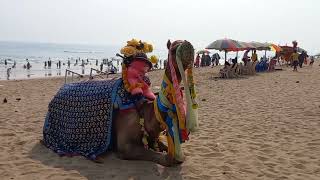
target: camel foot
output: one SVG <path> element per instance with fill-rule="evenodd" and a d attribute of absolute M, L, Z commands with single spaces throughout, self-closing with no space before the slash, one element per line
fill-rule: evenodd
<path fill-rule="evenodd" d="M 99 156 L 97 158 L 93 159 L 91 159 L 92 161 L 99 164 L 103 164 L 104 163 L 103 159 Z"/>

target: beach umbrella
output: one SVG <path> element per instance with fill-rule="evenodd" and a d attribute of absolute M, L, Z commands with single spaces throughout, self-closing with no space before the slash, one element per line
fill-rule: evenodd
<path fill-rule="evenodd" d="M 242 41 L 239 42 L 243 49 L 244 50 L 249 50 L 257 48 L 251 44 L 246 42 L 240 42 Z"/>
<path fill-rule="evenodd" d="M 196 55 L 197 54 L 209 54 L 210 52 L 209 51 L 205 49 L 206 50 L 201 50 L 197 51 Z"/>
<path fill-rule="evenodd" d="M 238 41 L 231 39 L 221 39 L 213 42 L 206 47 L 206 49 L 213 49 L 221 51 L 225 51 L 225 62 L 227 59 L 227 52 L 234 51 L 239 51 L 243 50 L 243 46 Z"/>

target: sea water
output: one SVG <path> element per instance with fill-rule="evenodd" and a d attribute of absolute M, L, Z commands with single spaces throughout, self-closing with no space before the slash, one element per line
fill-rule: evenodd
<path fill-rule="evenodd" d="M 21 42 L 0 42 L 0 80 L 11 79 L 19 79 L 34 78 L 56 76 L 64 76 L 67 69 L 83 75 L 88 75 L 92 68 L 100 70 L 103 59 L 108 59 L 108 64 L 103 65 L 103 71 L 108 71 L 113 65 L 118 71 L 116 72 L 121 72 L 121 67 L 122 59 L 115 55 L 119 53 L 121 46 L 101 45 L 90 45 L 68 44 L 39 43 Z M 152 53 L 161 58 L 166 58 L 166 51 L 156 50 Z M 45 67 L 45 62 L 51 60 L 52 62 L 51 68 Z M 25 68 L 28 62 L 30 63 L 31 67 L 30 69 Z M 56 67 L 59 60 L 61 63 L 61 67 Z M 70 61 L 70 67 L 68 67 L 68 61 Z M 7 61 L 7 65 L 5 65 L 5 60 Z M 15 63 L 17 65 L 13 67 Z"/>

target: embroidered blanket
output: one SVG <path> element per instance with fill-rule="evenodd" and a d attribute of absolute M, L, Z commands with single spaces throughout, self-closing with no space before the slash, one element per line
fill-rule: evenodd
<path fill-rule="evenodd" d="M 134 102 L 138 99 L 132 97 L 123 87 L 122 79 L 115 80 L 95 81 L 89 81 L 67 84 L 62 87 L 54 97 L 50 103 L 48 109 L 43 130 L 43 136 L 44 144 L 49 148 L 61 155 L 81 155 L 91 159 L 95 159 L 100 154 L 111 148 L 112 132 L 112 120 L 113 108 L 115 104 L 120 109 L 125 109 L 134 107 Z"/>

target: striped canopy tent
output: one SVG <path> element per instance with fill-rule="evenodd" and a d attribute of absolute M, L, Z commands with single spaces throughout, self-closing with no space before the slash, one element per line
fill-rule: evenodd
<path fill-rule="evenodd" d="M 234 51 L 240 51 L 245 50 L 243 45 L 238 41 L 231 39 L 221 39 L 213 42 L 206 47 L 206 49 L 213 49 L 221 51 L 225 51 L 225 62 L 227 59 L 227 52 Z"/>

